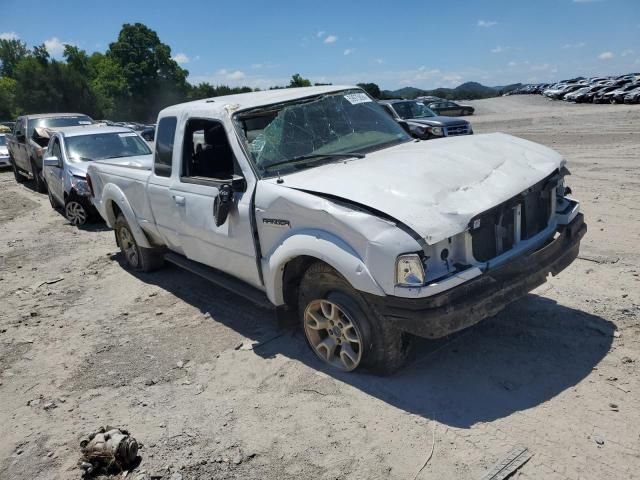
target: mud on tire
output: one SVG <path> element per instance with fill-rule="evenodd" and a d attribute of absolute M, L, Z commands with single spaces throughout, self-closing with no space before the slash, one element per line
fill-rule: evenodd
<path fill-rule="evenodd" d="M 125 259 L 127 266 L 133 270 L 149 272 L 159 269 L 164 265 L 164 259 L 161 252 L 157 249 L 140 247 L 137 243 L 129 225 L 122 213 L 120 213 L 115 222 L 115 231 L 116 241 Z"/>
<path fill-rule="evenodd" d="M 377 374 L 385 375 L 393 373 L 403 365 L 410 351 L 410 337 L 396 329 L 377 313 L 341 275 L 328 265 L 322 262 L 318 262 L 311 265 L 304 274 L 300 284 L 298 302 L 298 314 L 305 330 L 305 336 L 310 347 L 321 359 L 335 367 L 336 365 L 323 356 L 325 350 L 318 351 L 310 338 L 306 325 L 305 313 L 309 313 L 308 308 L 315 308 L 320 300 L 326 300 L 327 305 L 336 305 L 355 327 L 360 337 L 361 352 L 358 365 L 351 368 L 339 368 L 343 370 L 354 370 L 358 368 L 365 368 Z"/>

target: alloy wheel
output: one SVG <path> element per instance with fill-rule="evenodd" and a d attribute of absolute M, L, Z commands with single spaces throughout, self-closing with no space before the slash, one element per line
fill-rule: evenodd
<path fill-rule="evenodd" d="M 77 226 L 85 224 L 88 216 L 86 210 L 79 202 L 73 200 L 68 202 L 65 207 L 65 214 L 70 223 Z"/>
<path fill-rule="evenodd" d="M 304 326 L 305 334 L 314 352 L 323 360 L 334 367 L 344 371 L 352 371 L 360 365 L 362 358 L 362 336 L 357 326 L 343 308 L 329 300 L 324 299 L 311 301 L 304 311 Z"/>
<path fill-rule="evenodd" d="M 119 238 L 120 246 L 128 262 L 132 267 L 137 268 L 139 265 L 139 256 L 137 246 L 135 242 L 131 233 L 128 228 L 123 226 L 119 231 Z"/>

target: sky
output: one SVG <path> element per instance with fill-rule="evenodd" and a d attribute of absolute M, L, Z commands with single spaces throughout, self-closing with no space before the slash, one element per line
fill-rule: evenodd
<path fill-rule="evenodd" d="M 454 2 L 422 0 L 387 1 L 331 0 L 316 1 L 254 0 L 233 1 L 201 0 L 172 1 L 90 0 L 0 0 L 0 38 L 19 38 L 31 46 L 44 43 L 52 56 L 59 58 L 65 43 L 73 44 L 89 52 L 106 50 L 117 37 L 122 24 L 141 22 L 156 31 L 162 41 L 170 46 L 175 60 L 189 72 L 189 81 L 264 88 L 287 84 L 292 74 L 298 73 L 314 82 L 341 84 L 374 82 L 384 89 L 453 87 L 469 80 L 493 86 L 513 83 L 548 82 L 576 76 L 609 75 L 640 71 L 640 0 L 458 0 Z"/>

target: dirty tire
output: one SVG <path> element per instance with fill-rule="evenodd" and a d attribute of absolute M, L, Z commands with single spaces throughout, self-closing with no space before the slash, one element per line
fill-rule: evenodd
<path fill-rule="evenodd" d="M 406 360 L 409 350 L 408 339 L 405 334 L 389 325 L 388 321 L 381 317 L 343 277 L 332 268 L 323 262 L 317 262 L 309 267 L 302 279 L 300 284 L 298 304 L 299 315 L 307 342 L 314 353 L 326 363 L 335 368 L 346 371 L 364 368 L 381 375 L 388 375 L 399 369 Z M 351 331 L 357 334 L 361 347 L 356 365 L 345 366 L 329 360 L 328 350 L 314 346 L 314 340 L 310 336 L 307 324 L 309 320 L 308 312 L 313 311 L 322 300 L 329 305 L 335 305 L 354 327 Z M 340 351 L 338 357 L 343 358 Z"/>
<path fill-rule="evenodd" d="M 37 167 L 35 163 L 31 158 L 30 163 L 32 172 L 34 179 L 34 184 L 35 188 L 38 193 L 44 193 L 47 191 L 45 183 L 38 172 Z"/>
<path fill-rule="evenodd" d="M 129 268 L 139 271 L 150 272 L 158 269 L 162 267 L 164 263 L 164 259 L 162 255 L 158 250 L 141 247 L 137 244 L 129 226 L 123 214 L 119 214 L 115 223 L 115 232 L 117 244 L 119 246 Z"/>
<path fill-rule="evenodd" d="M 14 158 L 11 158 L 11 162 L 15 179 L 17 183 L 24 183 L 26 179 L 26 177 L 21 174 L 13 159 Z"/>

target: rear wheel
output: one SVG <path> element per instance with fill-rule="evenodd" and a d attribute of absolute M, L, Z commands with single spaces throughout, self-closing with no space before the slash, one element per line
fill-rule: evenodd
<path fill-rule="evenodd" d="M 299 298 L 299 312 L 308 344 L 319 358 L 334 368 L 344 371 L 352 371 L 360 367 L 367 368 L 381 374 L 389 374 L 401 367 L 405 360 L 408 352 L 407 336 L 394 328 L 365 302 L 361 295 L 339 274 L 328 265 L 318 262 L 310 267 L 304 275 L 300 285 Z"/>
<path fill-rule="evenodd" d="M 165 263 L 162 254 L 158 250 L 141 247 L 138 245 L 132 232 L 123 214 L 118 215 L 115 224 L 115 228 L 116 240 L 126 260 L 127 264 L 131 269 L 148 272 L 158 269 Z"/>
<path fill-rule="evenodd" d="M 89 215 L 84 205 L 78 201 L 74 199 L 68 199 L 65 204 L 65 215 L 71 224 L 78 226 L 84 225 L 87 222 Z M 54 199 L 49 192 L 49 194 L 50 201 Z"/>
<path fill-rule="evenodd" d="M 30 162 L 32 172 L 34 179 L 34 185 L 37 192 L 42 193 L 46 193 L 46 185 L 41 177 L 36 165 L 32 158 Z"/>

